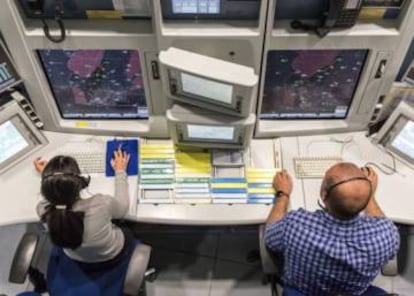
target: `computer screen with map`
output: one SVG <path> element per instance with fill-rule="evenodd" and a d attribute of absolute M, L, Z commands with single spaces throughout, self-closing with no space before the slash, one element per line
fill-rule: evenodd
<path fill-rule="evenodd" d="M 40 49 L 38 55 L 48 81 L 61 116 L 64 119 L 92 120 L 111 119 L 148 119 L 148 111 L 139 52 L 135 50 L 86 50 Z"/>
<path fill-rule="evenodd" d="M 282 119 L 299 120 L 328 119 L 345 119 L 352 103 L 355 91 L 358 85 L 368 52 L 364 49 L 345 50 L 273 50 L 268 52 L 263 97 L 260 116 L 261 119 Z"/>

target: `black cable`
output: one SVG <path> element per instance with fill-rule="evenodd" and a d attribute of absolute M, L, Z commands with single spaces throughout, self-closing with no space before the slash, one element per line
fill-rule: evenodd
<path fill-rule="evenodd" d="M 59 27 L 60 33 L 60 35 L 54 36 L 51 35 L 49 26 L 44 18 L 42 16 L 41 20 L 43 24 L 43 30 L 46 37 L 51 41 L 55 43 L 59 43 L 65 40 L 66 36 L 66 33 L 62 18 L 64 12 L 63 11 L 63 6 L 61 0 L 56 0 L 55 11 L 55 20 Z"/>
<path fill-rule="evenodd" d="M 386 175 L 392 175 L 396 173 L 397 172 L 396 165 L 396 161 L 394 155 L 388 151 L 385 152 L 390 155 L 392 160 L 392 167 L 391 167 L 384 163 L 381 163 L 381 165 L 388 169 L 386 170 L 376 163 L 372 162 L 368 162 L 364 165 L 367 166 L 373 166 L 377 168 L 379 170 Z"/>

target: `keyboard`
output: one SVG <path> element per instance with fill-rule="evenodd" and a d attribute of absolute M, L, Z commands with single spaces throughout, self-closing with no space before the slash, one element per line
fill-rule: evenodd
<path fill-rule="evenodd" d="M 294 158 L 295 173 L 297 178 L 323 178 L 327 170 L 333 165 L 337 163 L 342 161 L 342 157 L 331 157 L 300 157 Z"/>
<path fill-rule="evenodd" d="M 76 159 L 82 174 L 105 173 L 106 147 L 106 142 L 72 142 L 66 144 L 58 149 L 58 154 L 70 156 Z"/>

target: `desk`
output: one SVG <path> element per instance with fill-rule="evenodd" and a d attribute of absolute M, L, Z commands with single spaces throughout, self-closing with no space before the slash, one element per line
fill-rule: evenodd
<path fill-rule="evenodd" d="M 357 133 L 337 134 L 321 136 L 316 136 L 298 137 L 299 156 L 310 156 L 321 155 L 322 150 L 324 155 L 335 156 L 342 156 L 345 161 L 353 162 L 359 166 L 363 166 L 368 162 L 379 164 L 383 162 L 392 166 L 392 159 L 390 155 L 384 152 L 377 146 L 371 143 L 370 139 L 366 138 L 363 132 Z M 414 171 L 400 161 L 396 160 L 396 166 L 398 173 L 391 175 L 386 175 L 377 169 L 376 170 L 379 179 L 376 198 L 381 208 L 388 217 L 396 222 L 414 225 Z M 318 209 L 317 201 L 320 195 L 320 189 L 321 179 L 304 179 L 303 183 L 305 202 L 305 209 L 312 211 Z M 345 145 L 331 141 L 329 140 L 341 141 L 351 139 L 353 141 Z"/>
<path fill-rule="evenodd" d="M 293 177 L 294 187 L 290 203 L 290 209 L 297 209 L 301 207 L 311 210 L 317 209 L 321 179 L 309 179 L 301 180 L 294 177 L 293 157 L 297 156 L 324 155 L 341 155 L 342 145 L 328 140 L 332 138 L 339 140 L 353 137 L 353 142 L 346 145 L 343 150 L 343 160 L 354 162 L 361 166 L 370 161 L 377 163 L 385 162 L 392 163 L 389 155 L 383 152 L 361 133 L 300 137 L 289 137 L 281 139 L 283 167 L 289 171 Z M 127 219 L 142 222 L 168 224 L 193 225 L 235 225 L 261 223 L 265 221 L 270 210 L 271 205 L 255 205 L 251 204 L 243 205 L 212 204 L 204 205 L 168 204 L 161 205 L 145 204 L 137 204 L 137 177 L 129 177 L 129 185 L 131 202 L 130 209 Z M 0 203 L 0 225 L 39 221 L 35 211 L 35 206 L 41 198 L 39 191 L 40 185 L 40 179 L 33 167 L 32 162 L 36 156 L 53 157 L 60 146 L 69 141 L 84 141 L 92 136 L 45 132 L 46 136 L 50 142 L 45 148 L 30 156 L 8 171 L 0 177 L 1 198 Z M 414 204 L 413 197 L 414 171 L 397 160 L 398 173 L 388 177 L 379 171 L 379 183 L 377 193 L 377 200 L 387 216 L 397 222 L 409 224 L 414 224 Z M 252 153 L 256 154 L 256 166 L 269 167 L 268 160 L 268 155 L 272 150 L 269 140 L 254 140 L 252 146 Z M 102 175 L 92 175 L 89 193 L 112 193 L 114 189 L 113 180 Z M 107 140 L 103 137 L 93 137 L 97 139 Z"/>
<path fill-rule="evenodd" d="M 154 205 L 150 204 L 137 204 L 137 190 L 138 181 L 137 177 L 129 177 L 130 201 L 130 210 L 127 219 L 140 222 L 187 225 L 217 225 L 252 224 L 265 222 L 272 205 L 257 204 L 259 205 L 247 204 L 229 205 L 225 204 L 213 205 L 215 204 L 201 205 L 175 204 Z M 49 143 L 46 147 L 25 159 L 13 168 L 0 176 L 0 184 L 2 195 L 0 202 L 0 225 L 39 221 L 35 211 L 35 206 L 41 198 L 39 191 L 40 185 L 40 179 L 32 164 L 33 159 L 39 155 L 49 159 L 55 155 L 58 148 L 67 142 L 87 141 L 92 136 L 46 132 Z M 283 138 L 281 142 L 283 151 L 282 165 L 290 171 L 293 171 L 293 164 L 291 160 L 298 152 L 297 139 L 293 138 Z M 107 178 L 102 175 L 93 174 L 88 191 L 92 194 L 97 193 L 112 193 L 114 189 L 113 178 Z M 255 165 L 263 165 L 269 168 L 268 153 L 273 153 L 272 141 L 266 140 L 257 140 L 251 152 L 257 154 Z M 291 208 L 296 209 L 304 206 L 304 201 L 301 180 L 294 179 L 295 191 L 291 198 Z M 98 140 L 106 140 L 106 137 L 93 137 Z"/>

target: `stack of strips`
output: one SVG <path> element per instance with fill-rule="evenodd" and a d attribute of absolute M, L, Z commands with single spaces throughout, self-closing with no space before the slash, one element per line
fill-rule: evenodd
<path fill-rule="evenodd" d="M 140 147 L 140 190 L 142 194 L 141 197 L 141 202 L 148 203 L 172 203 L 173 201 L 171 198 L 170 193 L 173 189 L 173 185 L 175 181 L 174 168 L 175 159 L 174 158 L 174 147 L 172 143 L 143 143 Z"/>
<path fill-rule="evenodd" d="M 243 203 L 243 204 L 247 203 L 247 184 L 245 178 L 215 178 L 211 180 L 211 190 L 213 199 L 213 203 L 225 203 L 232 204 Z"/>
<path fill-rule="evenodd" d="M 175 177 L 176 175 L 175 194 L 175 203 L 211 203 L 209 184 L 212 171 L 210 152 L 194 152 L 178 151 L 175 156 L 176 164 Z"/>
<path fill-rule="evenodd" d="M 275 191 L 272 185 L 274 174 L 275 176 L 276 170 L 274 169 L 267 169 L 247 168 L 248 192 L 248 203 L 260 203 L 269 204 L 273 203 Z"/>

